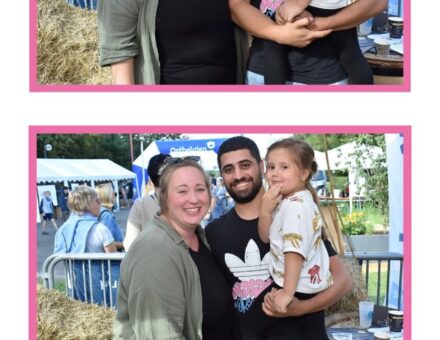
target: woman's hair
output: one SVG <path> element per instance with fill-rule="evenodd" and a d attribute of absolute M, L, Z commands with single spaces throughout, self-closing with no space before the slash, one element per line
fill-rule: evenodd
<path fill-rule="evenodd" d="M 312 186 L 311 187 L 310 181 L 313 175 L 317 170 L 318 166 L 314 158 L 314 151 L 312 147 L 306 142 L 302 140 L 291 138 L 287 138 L 282 140 L 281 140 L 274 143 L 268 148 L 266 156 L 266 161 L 270 152 L 271 152 L 277 149 L 285 149 L 289 151 L 292 157 L 293 162 L 299 169 L 304 170 L 309 170 L 310 174 L 306 180 L 306 187 L 311 193 L 314 201 L 318 205 L 319 201 L 316 193 Z"/>
<path fill-rule="evenodd" d="M 176 170 L 181 168 L 188 167 L 192 167 L 198 169 L 203 176 L 205 184 L 210 198 L 211 200 L 211 192 L 210 188 L 209 179 L 203 168 L 195 161 L 191 159 L 187 158 L 177 159 L 174 158 L 174 163 L 165 163 L 160 172 L 160 185 L 159 183 L 160 191 L 159 199 L 160 209 L 161 213 L 168 213 L 168 203 L 167 205 L 168 198 L 168 194 L 169 184 L 171 180 L 171 177 Z"/>
<path fill-rule="evenodd" d="M 115 197 L 113 188 L 111 183 L 104 183 L 95 187 L 96 192 L 102 206 L 108 209 L 112 209 L 114 205 L 115 200 L 114 202 Z"/>
<path fill-rule="evenodd" d="M 68 206 L 71 211 L 80 215 L 82 215 L 89 211 L 90 203 L 99 198 L 98 197 L 96 191 L 92 188 L 85 185 L 79 185 L 69 194 L 68 201 Z"/>

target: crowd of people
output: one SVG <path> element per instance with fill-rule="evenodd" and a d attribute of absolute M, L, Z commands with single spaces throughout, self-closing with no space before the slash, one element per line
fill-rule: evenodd
<path fill-rule="evenodd" d="M 311 177 L 317 169 L 313 150 L 306 142 L 290 138 L 276 142 L 269 147 L 264 163 L 256 144 L 248 137 L 238 136 L 223 141 L 218 152 L 218 165 L 221 176 L 215 179 L 209 177 L 197 161 L 190 157 L 176 158 L 162 153 L 152 157 L 148 165 L 148 174 L 155 190 L 135 201 L 130 210 L 124 237 L 112 211 L 115 195 L 111 184 L 101 184 L 94 189 L 84 185 L 76 187 L 68 196 L 69 217 L 57 231 L 55 237 L 54 253 L 66 253 L 125 252 L 123 262 L 112 270 L 112 278 L 117 281 L 117 288 L 110 292 L 117 301 L 115 328 L 115 338 L 128 339 L 317 339 L 328 339 L 324 321 L 324 310 L 351 290 L 352 281 L 342 261 L 327 238 L 316 194 L 310 184 Z M 106 282 L 103 272 L 92 265 L 88 274 L 75 272 L 75 280 L 82 280 L 84 275 L 96 275 L 97 282 Z M 78 289 L 73 296 L 87 302 L 91 292 Z M 101 284 L 93 294 L 100 303 L 106 293 Z M 269 186 L 267 191 L 263 184 L 263 177 Z"/>

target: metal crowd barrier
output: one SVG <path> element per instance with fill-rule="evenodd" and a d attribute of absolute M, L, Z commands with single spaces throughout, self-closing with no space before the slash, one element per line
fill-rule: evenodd
<path fill-rule="evenodd" d="M 61 263 L 64 264 L 64 281 L 66 285 L 66 294 L 73 298 L 115 308 L 117 287 L 119 280 L 119 268 L 120 264 L 126 253 L 86 253 L 84 254 L 54 254 L 47 258 L 43 264 L 41 276 L 43 280 L 44 287 L 51 289 L 55 288 L 55 267 Z M 389 306 L 390 284 L 390 277 L 393 263 L 397 264 L 398 279 L 397 296 L 397 306 L 400 310 L 402 306 L 401 296 L 403 284 L 403 255 L 398 253 L 378 253 L 356 252 L 354 254 L 356 259 L 361 266 L 365 265 L 365 279 L 367 291 L 371 282 L 371 273 L 377 273 L 375 301 L 376 305 L 382 305 Z M 381 281 L 382 264 L 385 264 L 386 278 L 385 282 Z M 381 302 L 381 287 L 385 287 L 386 294 Z M 352 257 L 351 252 L 345 252 L 344 257 Z"/>
<path fill-rule="evenodd" d="M 389 298 L 390 294 L 391 272 L 397 274 L 398 287 L 393 287 L 393 291 L 396 296 L 398 310 L 401 310 L 402 306 L 402 301 L 401 301 L 403 285 L 403 254 L 387 252 L 354 252 L 355 257 L 360 266 L 364 266 L 365 274 L 364 272 L 367 291 L 372 283 L 371 276 L 372 273 L 377 273 L 377 285 L 375 295 L 375 304 L 390 307 L 390 302 Z M 381 300 L 381 296 L 380 292 L 382 287 L 385 287 L 385 293 L 384 300 Z M 381 279 L 381 273 L 386 271 L 386 278 L 384 283 Z M 351 252 L 347 252 L 343 255 L 346 257 L 351 257 L 353 256 Z"/>
<path fill-rule="evenodd" d="M 116 308 L 116 304 L 117 288 L 119 280 L 119 272 L 120 264 L 126 253 L 86 253 L 82 254 L 56 254 L 52 255 L 45 260 L 43 264 L 41 276 L 45 288 L 55 289 L 55 267 L 61 263 L 64 265 L 64 280 L 66 287 L 66 294 L 72 298 L 97 304 L 109 307 Z"/>

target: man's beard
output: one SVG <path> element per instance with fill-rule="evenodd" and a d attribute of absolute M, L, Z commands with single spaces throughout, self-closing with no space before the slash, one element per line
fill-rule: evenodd
<path fill-rule="evenodd" d="M 230 184 L 226 185 L 225 186 L 229 194 L 233 200 L 237 203 L 248 203 L 252 201 L 256 197 L 260 190 L 262 186 L 262 177 L 260 171 L 257 178 L 254 182 L 254 179 L 250 177 L 244 177 L 238 180 L 236 180 Z M 252 180 L 252 188 L 248 191 L 242 191 L 238 192 L 234 191 L 234 185 L 244 181 L 249 181 L 247 180 Z"/>

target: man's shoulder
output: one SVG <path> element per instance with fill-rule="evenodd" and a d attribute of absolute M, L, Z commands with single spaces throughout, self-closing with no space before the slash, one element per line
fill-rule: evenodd
<path fill-rule="evenodd" d="M 231 224 L 230 222 L 234 219 L 236 215 L 233 208 L 226 213 L 211 222 L 206 226 L 205 231 L 208 235 L 208 238 L 210 233 L 211 235 L 220 232 L 224 232 L 224 228 L 228 228 Z"/>

